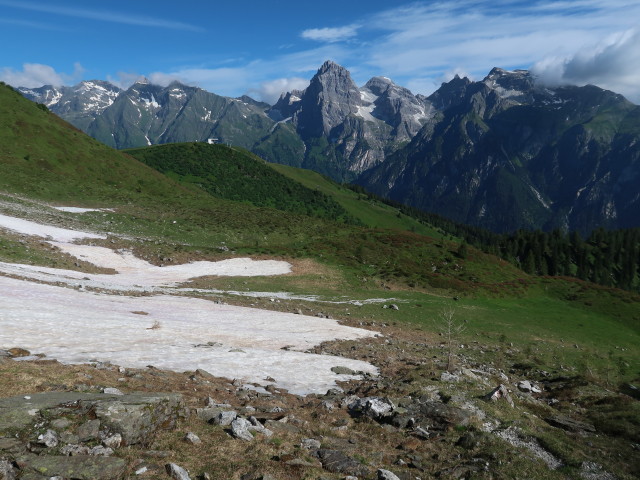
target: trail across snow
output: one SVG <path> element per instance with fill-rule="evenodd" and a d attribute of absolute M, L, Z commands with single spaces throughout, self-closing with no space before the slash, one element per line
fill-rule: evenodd
<path fill-rule="evenodd" d="M 125 251 L 115 251 L 102 247 L 73 244 L 74 240 L 106 237 L 100 235 L 48 226 L 0 214 L 0 227 L 19 233 L 38 236 L 71 255 L 99 266 L 117 270 L 116 274 L 90 274 L 68 270 L 0 262 L 0 272 L 24 278 L 17 279 L 0 276 L 0 348 L 19 346 L 68 363 L 83 363 L 96 360 L 108 361 L 127 367 L 144 367 L 148 365 L 179 371 L 202 369 L 219 376 L 240 379 L 265 386 L 271 384 L 297 394 L 320 393 L 336 386 L 336 380 L 346 380 L 355 377 L 331 372 L 333 366 L 345 366 L 353 370 L 375 374 L 378 370 L 369 363 L 334 356 L 309 354 L 304 351 L 322 342 L 337 339 L 358 339 L 373 336 L 376 332 L 339 325 L 335 320 L 218 304 L 201 299 L 163 295 L 140 297 L 121 296 L 121 292 L 131 290 L 164 291 L 189 279 L 206 275 L 246 276 L 283 274 L 291 272 L 291 265 L 286 262 L 240 258 L 214 262 L 203 262 L 163 267 L 154 266 Z M 107 293 L 95 293 L 28 281 L 33 280 L 99 287 Z"/>

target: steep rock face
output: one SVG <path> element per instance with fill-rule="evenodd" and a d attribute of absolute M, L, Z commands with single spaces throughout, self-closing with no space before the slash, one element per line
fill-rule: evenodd
<path fill-rule="evenodd" d="M 331 61 L 326 61 L 313 78 L 302 96 L 298 110 L 294 114 L 298 130 L 303 138 L 313 138 L 323 136 L 331 137 L 333 129 L 340 124 L 350 115 L 356 114 L 362 103 L 358 89 L 347 70 Z"/>
<path fill-rule="evenodd" d="M 592 86 L 549 89 L 537 86 L 528 72 L 494 69 L 482 82 L 476 82 L 455 78 L 428 98 L 443 110 L 429 121 L 405 148 L 361 176 L 358 182 L 381 195 L 467 223 L 483 226 L 498 231 L 510 231 L 520 228 L 560 228 L 586 232 L 598 226 L 616 228 L 636 226 L 640 205 L 632 183 L 640 174 L 640 109 L 619 95 Z"/>
<path fill-rule="evenodd" d="M 328 61 L 318 71 L 305 91 L 295 91 L 283 94 L 269 112 L 270 117 L 277 121 L 291 123 L 305 143 L 304 159 L 298 166 L 313 169 L 339 180 L 351 180 L 358 174 L 383 161 L 386 155 L 411 139 L 419 130 L 424 122 L 435 113 L 426 97 L 416 97 L 409 90 L 398 86 L 385 77 L 375 77 L 359 90 L 347 70 L 334 62 Z M 287 163 L 286 159 L 268 158 L 273 161 Z"/>

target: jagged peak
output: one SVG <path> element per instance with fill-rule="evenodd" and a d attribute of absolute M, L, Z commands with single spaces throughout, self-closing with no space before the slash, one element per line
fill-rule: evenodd
<path fill-rule="evenodd" d="M 317 73 L 317 75 L 321 75 L 326 73 L 329 72 L 343 72 L 341 71 L 347 72 L 347 70 L 342 66 L 336 63 L 331 60 L 326 60 L 323 64 L 319 69 Z"/>

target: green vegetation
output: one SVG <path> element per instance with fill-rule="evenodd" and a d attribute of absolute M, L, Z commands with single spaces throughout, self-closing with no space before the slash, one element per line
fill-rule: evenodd
<path fill-rule="evenodd" d="M 187 143 L 183 144 L 168 144 L 125 151 L 147 165 L 181 182 L 196 185 L 215 197 L 247 203 L 257 206 L 269 207 L 284 211 L 355 224 L 356 220 L 328 195 L 305 187 L 298 183 L 290 180 L 267 166 L 265 162 L 244 149 L 222 145 L 211 145 L 203 143 Z"/>
<path fill-rule="evenodd" d="M 366 325 L 383 332 L 384 337 L 323 347 L 322 352 L 355 356 L 380 365 L 385 376 L 357 394 L 419 398 L 430 393 L 455 404 L 462 394 L 475 402 L 504 377 L 564 382 L 569 386 L 547 392 L 548 398 L 559 398 L 560 408 L 519 395 L 515 409 L 484 401 L 481 408 L 506 426 L 518 426 L 563 460 L 565 470 L 553 471 L 532 462 L 495 437 L 481 448 L 501 478 L 516 478 L 526 469 L 531 478 L 576 477 L 580 461 L 593 458 L 625 479 L 637 473 L 627 460 L 639 440 L 638 402 L 625 392 L 640 380 L 640 294 L 614 287 L 637 288 L 638 231 L 595 231 L 589 239 L 537 232 L 500 236 L 381 200 L 356 187 L 341 186 L 313 172 L 264 163 L 241 150 L 205 144 L 179 144 L 117 152 L 93 140 L 5 87 L 0 85 L 0 212 L 22 214 L 57 224 L 116 234 L 104 243 L 113 248 L 125 248 L 150 261 L 176 263 L 241 255 L 288 259 L 294 266 L 294 274 L 277 277 L 233 278 L 202 278 L 189 285 L 193 288 L 319 295 L 321 302 L 298 300 L 283 301 L 218 294 L 206 297 L 258 307 L 328 315 L 355 326 Z M 43 243 L 0 231 L 0 260 L 85 270 Z M 440 441 L 418 439 L 393 429 L 387 451 L 399 455 L 397 446 L 409 439 L 440 462 L 458 463 L 462 450 L 455 442 L 472 428 L 449 430 Z M 66 381 L 52 364 L 5 363 L 5 385 L 26 381 L 13 369 L 37 370 L 37 381 L 21 386 L 20 394 Z M 598 434 L 582 438 L 547 425 L 543 420 L 557 409 L 595 424 Z M 497 372 L 488 382 L 446 384 L 438 380 L 447 363 Z M 193 381 L 177 373 L 174 388 L 193 396 L 194 406 L 200 406 L 203 397 L 225 393 L 227 389 L 193 392 Z M 47 203 L 110 208 L 114 211 L 70 214 L 47 208 Z M 350 436 L 354 431 L 366 438 L 383 438 L 374 422 L 347 423 Z M 188 456 L 188 447 L 175 432 L 162 447 Z M 126 377 L 128 387 L 140 388 L 163 377 L 149 374 L 148 378 Z M 464 328 L 443 328 L 442 311 L 451 311 Z M 295 417 L 316 421 L 303 403 L 296 401 Z M 319 415 L 347 415 L 345 410 L 318 408 Z M 211 451 L 230 439 L 219 429 Z M 282 452 L 277 440 L 268 445 L 270 458 Z M 599 286 L 587 280 L 611 277 L 609 286 Z M 344 435 L 332 427 L 325 423 L 325 435 Z M 206 435 L 214 427 L 203 423 L 196 426 Z M 285 436 L 283 446 L 300 445 Z M 582 275 L 585 280 L 551 275 Z M 107 372 L 91 369 L 98 380 Z M 363 459 L 375 457 L 364 448 Z M 366 303 L 373 297 L 383 302 Z"/>

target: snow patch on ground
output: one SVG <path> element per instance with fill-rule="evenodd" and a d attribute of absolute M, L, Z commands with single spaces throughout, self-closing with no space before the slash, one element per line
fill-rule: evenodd
<path fill-rule="evenodd" d="M 53 208 L 60 211 L 72 213 L 81 213 L 101 211 L 113 211 L 113 209 L 88 208 L 77 207 L 59 206 L 55 206 L 51 208 Z"/>
<path fill-rule="evenodd" d="M 105 239 L 105 236 L 84 232 L 82 232 L 41 224 L 1 214 L 0 215 L 0 228 L 4 228 L 18 233 L 46 238 L 59 242 L 71 242 L 75 240 L 88 239 Z"/>
<path fill-rule="evenodd" d="M 337 386 L 335 381 L 355 378 L 330 372 L 332 367 L 345 366 L 353 370 L 377 374 L 376 368 L 365 362 L 327 355 L 315 355 L 291 350 L 306 350 L 322 342 L 337 339 L 358 339 L 372 336 L 376 332 L 339 325 L 335 320 L 217 304 L 204 300 L 172 296 L 124 297 L 77 291 L 65 288 L 0 277 L 2 308 L 0 312 L 0 346 L 19 345 L 34 352 L 43 353 L 64 363 L 84 363 L 95 360 L 105 361 L 131 368 L 143 368 L 149 365 L 177 371 L 189 371 L 201 368 L 217 376 L 242 379 L 248 383 L 273 384 L 266 377 L 274 377 L 276 386 L 297 394 L 322 393 Z"/>
<path fill-rule="evenodd" d="M 143 368 L 148 365 L 179 371 L 203 369 L 215 375 L 263 385 L 274 384 L 267 377 L 276 378 L 275 385 L 296 394 L 323 393 L 336 386 L 336 380 L 348 380 L 358 377 L 334 374 L 331 367 L 344 366 L 356 371 L 377 374 L 377 369 L 369 363 L 327 355 L 308 354 L 301 351 L 333 339 L 356 339 L 374 336 L 376 332 L 339 325 L 336 320 L 218 304 L 206 300 L 168 295 L 137 297 L 122 296 L 122 291 L 171 292 L 189 293 L 188 289 L 174 287 L 193 278 L 214 275 L 240 276 L 277 275 L 291 272 L 291 264 L 281 261 L 237 258 L 214 262 L 204 262 L 158 267 L 136 257 L 129 251 L 115 251 L 104 247 L 72 244 L 76 240 L 104 236 L 45 225 L 0 214 L 0 227 L 23 234 L 38 236 L 67 253 L 98 266 L 117 270 L 116 274 L 95 274 L 38 266 L 0 262 L 0 272 L 37 281 L 56 282 L 81 288 L 77 290 L 0 276 L 0 347 L 20 346 L 67 363 L 84 363 L 95 360 L 108 361 L 130 368 Z M 117 291 L 119 295 L 84 291 L 84 287 L 99 288 L 107 292 Z M 260 296 L 275 296 L 268 292 Z"/>

